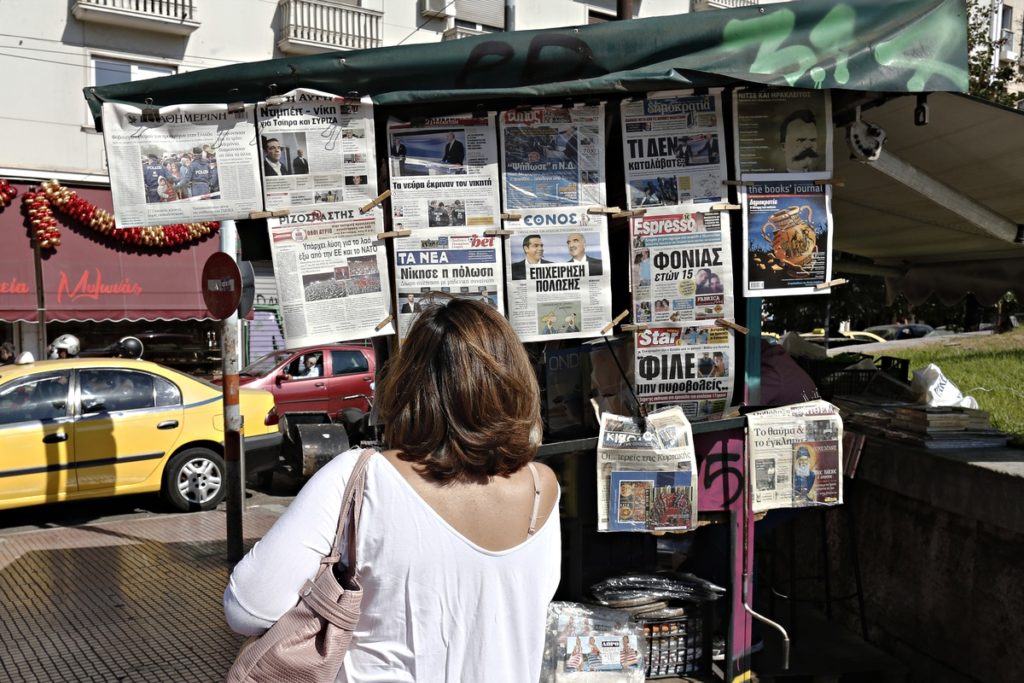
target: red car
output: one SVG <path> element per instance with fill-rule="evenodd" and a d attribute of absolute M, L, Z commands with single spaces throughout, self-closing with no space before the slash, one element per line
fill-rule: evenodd
<path fill-rule="evenodd" d="M 363 412 L 369 412 L 369 402 L 364 398 L 344 398 L 361 394 L 372 398 L 374 376 L 376 365 L 373 347 L 328 344 L 289 350 L 278 350 L 265 355 L 240 371 L 240 385 L 268 390 L 274 395 L 276 409 L 279 415 L 291 412 L 309 411 L 326 412 L 332 420 L 340 419 L 343 409 L 354 408 Z"/>

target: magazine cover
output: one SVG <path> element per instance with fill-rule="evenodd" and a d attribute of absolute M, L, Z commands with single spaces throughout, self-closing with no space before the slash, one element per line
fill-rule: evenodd
<path fill-rule="evenodd" d="M 647 492 L 645 526 L 647 531 L 689 530 L 695 527 L 695 495 L 691 472 L 674 472 L 672 473 L 662 473 Z"/>
<path fill-rule="evenodd" d="M 612 471 L 611 476 L 611 508 L 609 518 L 609 531 L 645 531 L 647 501 L 649 493 L 654 487 L 658 472 Z"/>
<path fill-rule="evenodd" d="M 794 506 L 802 506 L 821 504 L 834 504 L 840 502 L 839 467 L 839 445 L 836 440 L 830 441 L 809 441 L 796 443 L 793 447 L 793 484 Z"/>

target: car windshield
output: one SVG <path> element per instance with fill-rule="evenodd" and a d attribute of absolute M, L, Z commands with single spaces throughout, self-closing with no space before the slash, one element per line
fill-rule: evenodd
<path fill-rule="evenodd" d="M 292 352 L 284 350 L 280 350 L 271 352 L 251 363 L 241 370 L 240 374 L 244 376 L 261 377 L 266 375 L 276 368 L 281 362 L 290 356 Z"/>

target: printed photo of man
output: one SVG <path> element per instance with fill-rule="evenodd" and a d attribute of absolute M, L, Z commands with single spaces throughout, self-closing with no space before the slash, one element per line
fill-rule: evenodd
<path fill-rule="evenodd" d="M 569 263 L 589 263 L 589 276 L 600 276 L 603 271 L 603 264 L 601 260 L 591 257 L 586 254 L 586 241 L 584 235 L 580 233 L 574 232 L 567 235 L 567 244 L 570 256 Z"/>
<path fill-rule="evenodd" d="M 824 160 L 818 149 L 818 127 L 814 113 L 807 109 L 800 109 L 789 114 L 782 122 L 779 130 L 781 143 L 783 147 L 786 168 L 787 172 L 810 172 L 823 170 Z"/>
<path fill-rule="evenodd" d="M 280 142 L 277 138 L 264 138 L 264 156 L 263 161 L 264 173 L 265 177 L 276 176 L 291 175 L 291 171 L 287 167 L 281 160 L 282 154 L 282 146 Z"/>
<path fill-rule="evenodd" d="M 304 156 L 304 151 L 301 149 L 296 149 L 296 157 L 293 162 L 293 169 L 294 174 L 308 174 L 309 170 L 308 163 Z"/>
<path fill-rule="evenodd" d="M 447 135 L 447 141 L 445 145 L 443 156 L 441 160 L 444 163 L 461 166 L 464 162 L 465 156 L 465 148 L 462 142 L 457 140 L 454 133 L 450 132 Z"/>
<path fill-rule="evenodd" d="M 525 236 L 522 244 L 525 259 L 511 263 L 512 280 L 522 280 L 527 278 L 527 270 L 526 265 L 546 264 L 551 262 L 543 258 L 544 252 L 544 247 L 542 239 L 538 233 Z"/>

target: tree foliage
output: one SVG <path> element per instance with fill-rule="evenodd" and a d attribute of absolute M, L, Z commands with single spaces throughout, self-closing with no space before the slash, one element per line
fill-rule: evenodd
<path fill-rule="evenodd" d="M 1022 96 L 1020 91 L 1013 92 L 1013 86 L 1024 85 L 1024 77 L 1019 60 L 1001 60 L 998 55 L 1003 47 L 1017 48 L 1020 44 L 1019 33 L 1015 33 L 1017 45 L 1008 45 L 1006 37 L 992 37 L 992 25 L 997 11 L 1001 10 L 1002 3 L 994 3 L 990 0 L 970 0 L 968 4 L 968 46 L 969 90 L 970 94 L 1007 106 L 1015 106 Z M 1016 27 L 1005 27 L 1011 29 L 1022 29 L 1019 22 Z"/>

